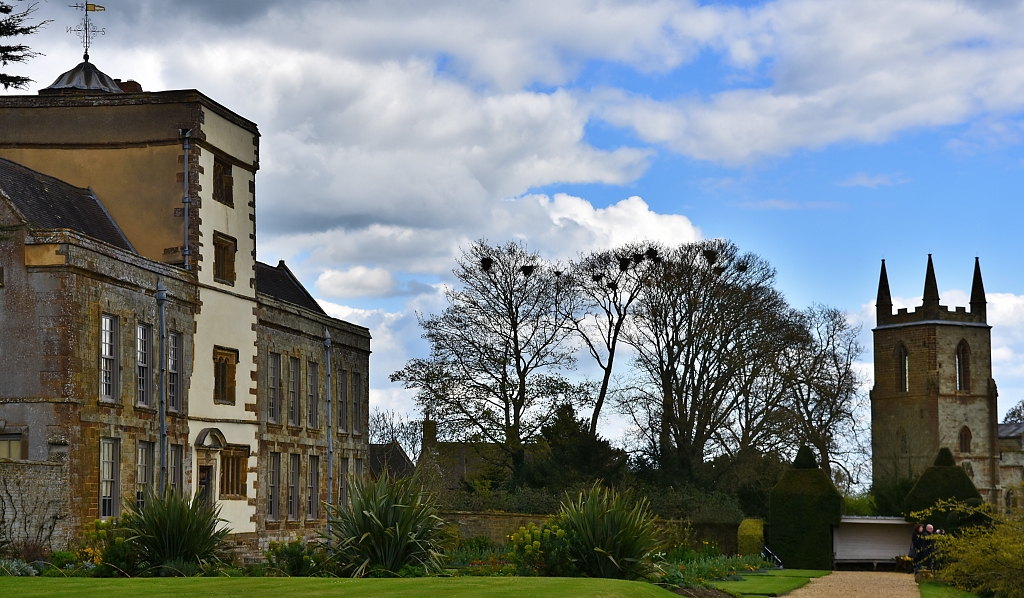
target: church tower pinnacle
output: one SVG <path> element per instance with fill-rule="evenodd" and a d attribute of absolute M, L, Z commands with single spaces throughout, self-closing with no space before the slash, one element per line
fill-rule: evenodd
<path fill-rule="evenodd" d="M 971 313 L 980 315 L 983 323 L 987 321 L 987 302 L 980 267 L 980 260 L 976 256 L 971 295 L 970 301 Z"/>
<path fill-rule="evenodd" d="M 882 322 L 892 316 L 892 303 L 890 290 L 884 258 L 881 263 L 881 268 L 876 301 L 876 317 L 878 322 Z"/>
<path fill-rule="evenodd" d="M 929 254 L 928 259 L 924 289 L 923 294 L 923 306 L 927 312 L 930 308 L 938 310 L 940 299 L 931 254 Z"/>

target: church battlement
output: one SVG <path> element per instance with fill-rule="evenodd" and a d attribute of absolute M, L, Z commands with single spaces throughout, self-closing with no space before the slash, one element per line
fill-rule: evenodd
<path fill-rule="evenodd" d="M 980 262 L 976 257 L 969 312 L 965 306 L 956 306 L 952 312 L 948 306 L 940 305 L 940 301 L 931 254 L 929 253 L 922 304 L 910 312 L 907 308 L 901 308 L 894 313 L 884 259 L 882 263 L 876 305 L 876 329 L 881 329 L 926 324 L 950 324 L 962 326 L 977 326 L 988 327 L 985 293 L 980 268 Z"/>

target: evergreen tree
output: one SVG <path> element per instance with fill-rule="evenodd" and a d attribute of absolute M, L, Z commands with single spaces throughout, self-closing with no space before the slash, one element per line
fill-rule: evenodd
<path fill-rule="evenodd" d="M 5 68 L 10 63 L 23 63 L 40 54 L 31 50 L 29 46 L 21 43 L 7 43 L 7 38 L 12 38 L 34 34 L 49 21 L 44 21 L 33 24 L 29 22 L 29 18 L 36 9 L 36 4 L 30 4 L 22 10 L 15 11 L 14 6 L 0 0 L 0 68 Z M 6 90 L 11 88 L 24 89 L 31 80 L 27 77 L 0 72 L 0 82 Z"/>

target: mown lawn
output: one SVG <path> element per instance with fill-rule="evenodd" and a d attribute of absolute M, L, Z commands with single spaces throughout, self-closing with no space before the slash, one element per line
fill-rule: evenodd
<path fill-rule="evenodd" d="M 742 581 L 726 581 L 712 582 L 711 586 L 735 595 L 758 597 L 783 595 L 807 584 L 811 578 L 821 577 L 830 573 L 829 571 L 790 569 L 772 570 L 761 573 L 743 574 Z"/>
<path fill-rule="evenodd" d="M 44 578 L 0 577 L 0 596 L 17 596 L 25 598 L 60 596 L 74 596 L 78 598 L 126 598 L 132 596 L 142 596 L 146 598 L 180 598 L 184 596 L 198 596 L 213 598 L 264 598 L 333 597 L 410 598 L 428 597 L 461 598 L 515 597 L 520 598 L 671 598 L 673 594 L 649 583 L 575 578 L 474 577 L 395 579 L 264 578 L 154 578 L 138 579 Z"/>
<path fill-rule="evenodd" d="M 920 593 L 922 598 L 978 598 L 975 594 L 962 591 L 937 582 L 924 582 L 919 585 Z"/>

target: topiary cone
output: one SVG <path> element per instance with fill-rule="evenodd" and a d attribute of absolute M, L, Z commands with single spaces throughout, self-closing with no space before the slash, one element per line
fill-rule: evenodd
<path fill-rule="evenodd" d="M 786 568 L 817 569 L 832 569 L 832 527 L 840 523 L 843 506 L 843 498 L 825 472 L 819 468 L 812 451 L 804 445 L 799 451 L 792 468 L 786 471 L 769 495 L 769 545 Z"/>
<path fill-rule="evenodd" d="M 981 500 L 981 496 L 963 467 L 957 466 L 949 448 L 941 448 L 938 453 L 933 465 L 927 468 L 904 500 L 904 510 L 909 521 L 918 521 L 910 516 L 911 513 L 925 510 L 931 508 L 940 500 L 944 499 L 964 502 Z M 956 518 L 950 521 L 951 512 L 936 513 L 928 522 L 941 527 L 953 527 L 958 524 L 965 523 Z"/>

